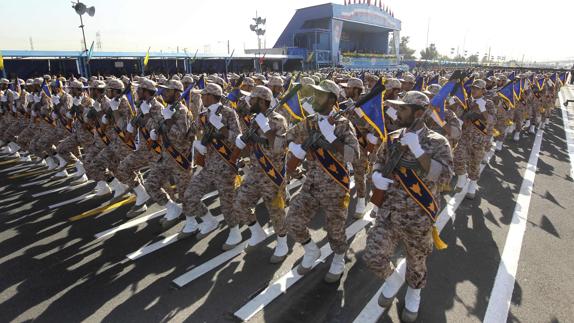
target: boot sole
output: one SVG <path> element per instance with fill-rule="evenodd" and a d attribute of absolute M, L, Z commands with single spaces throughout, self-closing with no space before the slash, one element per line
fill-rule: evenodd
<path fill-rule="evenodd" d="M 161 221 L 161 227 L 163 231 L 166 231 L 170 229 L 174 226 L 179 222 L 179 218 L 176 218 L 172 220 L 165 220 Z"/>
<path fill-rule="evenodd" d="M 287 257 L 287 255 L 282 256 L 278 256 L 272 255 L 270 259 L 270 263 L 273 264 L 275 264 L 283 262 Z"/>
<path fill-rule="evenodd" d="M 382 292 L 381 292 L 378 299 L 378 305 L 383 308 L 388 309 L 392 304 L 394 300 L 395 296 L 388 298 L 383 295 Z"/>
<path fill-rule="evenodd" d="M 418 312 L 412 312 L 404 308 L 401 314 L 401 321 L 403 322 L 412 323 L 410 322 L 415 322 L 418 316 Z"/>
<path fill-rule="evenodd" d="M 304 275 L 308 273 L 308 272 L 312 270 L 312 267 L 306 268 L 301 265 L 300 264 L 297 268 L 297 272 L 298 274 L 303 276 Z"/>
<path fill-rule="evenodd" d="M 338 282 L 341 278 L 343 274 L 344 273 L 338 274 L 333 274 L 328 272 L 325 276 L 324 279 L 325 282 L 328 283 L 334 283 Z"/>
<path fill-rule="evenodd" d="M 177 240 L 183 240 L 191 237 L 197 234 L 198 230 L 194 230 L 196 231 L 185 233 L 187 232 L 179 232 L 177 236 Z"/>
<path fill-rule="evenodd" d="M 224 251 L 228 251 L 233 249 L 238 246 L 241 242 L 238 243 L 233 245 L 224 244 L 222 247 L 223 252 Z"/>
<path fill-rule="evenodd" d="M 127 218 L 134 218 L 146 212 L 147 211 L 147 207 L 145 203 L 140 206 L 136 208 L 138 209 L 134 209 L 132 208 L 126 215 Z M 145 207 L 142 207 L 143 206 Z"/>

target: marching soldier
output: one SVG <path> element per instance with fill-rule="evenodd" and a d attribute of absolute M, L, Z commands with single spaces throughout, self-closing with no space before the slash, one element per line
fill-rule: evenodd
<path fill-rule="evenodd" d="M 74 127 L 74 123 L 79 123 L 83 122 L 82 115 L 83 111 L 92 105 L 92 100 L 85 95 L 84 86 L 79 80 L 72 80 L 69 85 L 70 97 L 72 104 L 71 109 L 62 115 L 63 111 L 57 114 L 64 128 L 69 129 L 69 135 L 56 146 L 56 158 L 63 160 L 60 165 L 62 177 L 67 177 L 67 172 L 64 167 L 69 163 L 74 163 L 76 168 L 76 173 L 74 176 L 79 182 L 86 181 L 87 177 L 85 174 L 85 170 L 81 161 L 78 157 L 80 157 L 79 149 L 81 141 L 79 137 L 84 136 L 93 137 L 90 131 L 87 134 L 83 127 Z M 58 98 L 53 97 L 52 100 L 58 101 Z M 94 138 L 90 138 L 87 142 L 91 142 Z M 79 120 L 75 121 L 76 118 L 80 118 Z"/>
<path fill-rule="evenodd" d="M 239 229 L 239 219 L 235 218 L 232 208 L 235 190 L 239 183 L 239 177 L 237 167 L 230 159 L 235 140 L 240 133 L 239 119 L 235 110 L 220 103 L 223 93 L 220 85 L 209 83 L 201 92 L 201 98 L 205 108 L 199 116 L 198 125 L 202 135 L 201 140 L 196 140 L 193 144 L 196 153 L 201 157 L 197 160 L 202 160 L 199 164 L 202 168 L 192 178 L 183 196 L 183 212 L 186 217 L 186 224 L 179 235 L 183 238 L 199 232 L 196 238 L 201 239 L 217 228 L 218 222 L 206 207 L 201 200 L 204 195 L 214 190 L 218 190 L 221 207 L 221 211 L 230 230 L 228 238 L 223 246 L 223 250 L 228 250 L 236 246 L 242 239 Z M 201 225 L 196 221 L 199 216 L 202 220 Z"/>
<path fill-rule="evenodd" d="M 462 133 L 460 141 L 454 150 L 454 162 L 455 172 L 458 177 L 456 189 L 457 192 L 461 191 L 466 183 L 467 179 L 471 180 L 466 197 L 470 199 L 474 198 L 476 193 L 481 161 L 483 160 L 485 153 L 484 147 L 489 139 L 489 134 L 488 130 L 493 121 L 493 116 L 495 113 L 495 108 L 492 101 L 484 98 L 486 86 L 486 81 L 479 79 L 473 81 L 471 88 L 471 98 L 463 105 L 460 101 L 458 104 L 464 107 L 461 116 L 463 122 Z"/>
<path fill-rule="evenodd" d="M 401 101 L 392 101 L 398 108 L 398 125 L 400 129 L 389 134 L 390 140 L 379 148 L 372 178 L 375 189 L 385 191 L 385 199 L 379 209 L 374 226 L 369 230 L 364 258 L 368 267 L 381 279 L 385 280 L 378 302 L 381 307 L 388 308 L 392 303 L 395 293 L 403 282 L 388 279 L 393 270 L 391 260 L 395 253 L 396 246 L 400 241 L 405 246 L 407 257 L 406 281 L 408 285 L 405 301 L 405 307 L 400 318 L 406 322 L 414 322 L 418 314 L 421 289 L 425 287 L 427 279 L 426 259 L 432 250 L 432 238 L 434 223 L 440 206 L 438 197 L 440 185 L 449 181 L 452 175 L 452 153 L 447 138 L 427 128 L 423 122 L 415 122 L 422 117 L 430 102 L 422 92 L 408 91 Z M 402 147 L 406 148 L 397 167 L 389 174 L 383 174 L 385 166 Z M 411 187 L 415 186 L 420 189 L 414 192 Z"/>
<path fill-rule="evenodd" d="M 354 128 L 348 119 L 338 115 L 333 124 L 330 121 L 341 90 L 332 80 L 325 80 L 314 86 L 315 92 L 315 97 L 313 101 L 313 107 L 316 113 L 293 127 L 287 132 L 287 139 L 292 157 L 302 161 L 307 157 L 306 174 L 301 192 L 292 199 L 287 217 L 287 226 L 289 234 L 298 242 L 303 245 L 305 252 L 303 259 L 297 269 L 298 273 L 302 275 L 308 272 L 320 255 L 320 250 L 309 234 L 308 225 L 319 209 L 323 209 L 325 213 L 327 234 L 330 245 L 335 254 L 325 279 L 328 283 L 338 281 L 345 269 L 345 255 L 347 248 L 345 229 L 349 199 L 349 186 L 350 182 L 346 163 L 353 163 L 359 156 L 359 146 Z"/>
<path fill-rule="evenodd" d="M 153 150 L 152 145 L 157 147 L 157 143 L 152 143 L 150 136 L 150 129 L 157 129 L 162 119 L 162 111 L 163 105 L 156 99 L 155 94 L 157 90 L 156 83 L 146 78 L 141 78 L 137 87 L 137 91 L 139 102 L 139 115 L 127 123 L 126 130 L 129 135 L 135 138 L 140 137 L 140 144 L 136 146 L 136 150 L 134 151 L 121 161 L 115 174 L 119 181 L 126 184 L 136 195 L 136 200 L 134 205 L 127 214 L 127 218 L 132 218 L 143 213 L 148 209 L 146 203 L 150 198 L 143 184 L 143 180 L 139 170 L 149 165 L 157 160 L 161 152 L 160 148 Z"/>
<path fill-rule="evenodd" d="M 195 133 L 191 112 L 181 101 L 181 94 L 184 89 L 180 81 L 171 79 L 164 85 L 158 85 L 164 89 L 162 95 L 164 100 L 168 105 L 161 110 L 162 119 L 157 127 L 150 131 L 150 140 L 155 141 L 161 141 L 161 158 L 151 166 L 148 177 L 144 184 L 147 192 L 156 203 L 166 207 L 166 215 L 161 220 L 162 228 L 166 230 L 177 224 L 178 219 L 182 212 L 179 202 L 183 200 L 184 194 L 192 175 L 190 158 L 191 146 Z M 175 184 L 178 197 L 172 196 L 166 192 L 166 188 L 169 184 L 171 179 Z M 153 120 L 147 124 L 152 127 Z"/>
<path fill-rule="evenodd" d="M 352 163 L 357 199 L 356 207 L 354 212 L 356 218 L 362 218 L 366 207 L 366 198 L 368 197 L 367 188 L 367 175 L 369 172 L 369 150 L 378 143 L 378 138 L 370 132 L 370 129 L 365 121 L 354 110 L 347 116 L 353 125 L 355 130 L 360 149 L 358 158 Z M 345 91 L 346 97 L 351 99 L 356 102 L 360 99 L 364 92 L 363 82 L 357 78 L 349 78 L 347 82 L 340 84 Z"/>
<path fill-rule="evenodd" d="M 109 142 L 97 155 L 91 166 L 95 168 L 95 171 L 103 174 L 107 185 L 114 193 L 112 201 L 116 201 L 127 192 L 128 188 L 126 184 L 120 182 L 115 176 L 118 167 L 121 160 L 133 152 L 136 144 L 124 133 L 131 115 L 131 107 L 125 95 L 125 85 L 120 79 L 109 79 L 106 86 L 107 96 L 103 101 L 102 110 L 102 116 L 100 120 L 100 124 Z M 96 187 L 104 192 L 108 190 L 102 184 L 102 187 Z"/>
<path fill-rule="evenodd" d="M 270 260 L 271 263 L 278 263 L 285 259 L 289 250 L 287 243 L 287 229 L 285 223 L 285 191 L 286 179 L 283 170 L 285 161 L 287 122 L 282 115 L 274 111 L 267 117 L 266 112 L 270 107 L 273 96 L 271 90 L 264 86 L 256 86 L 250 95 L 250 112 L 256 116 L 250 120 L 258 126 L 251 125 L 255 131 L 245 133 L 236 139 L 236 146 L 240 149 L 249 148 L 251 163 L 244 168 L 245 176 L 234 200 L 233 205 L 234 218 L 240 219 L 241 222 L 249 225 L 251 236 L 248 242 L 248 246 L 255 246 L 266 238 L 266 234 L 257 220 L 253 209 L 261 197 L 268 210 L 273 227 L 277 236 L 277 244 Z"/>

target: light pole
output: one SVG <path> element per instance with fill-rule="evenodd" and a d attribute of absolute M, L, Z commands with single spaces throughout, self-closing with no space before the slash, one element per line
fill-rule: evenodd
<path fill-rule="evenodd" d="M 253 19 L 255 23 L 255 24 L 250 25 L 250 30 L 254 32 L 257 36 L 258 42 L 258 55 L 261 56 L 261 35 L 262 37 L 265 33 L 266 31 L 267 30 L 263 29 L 266 23 L 266 18 L 259 17 L 256 11 L 256 17 L 251 19 Z M 259 65 L 261 65 L 261 62 L 259 62 Z"/>
<path fill-rule="evenodd" d="M 76 2 L 72 2 L 72 7 L 78 15 L 79 15 L 81 24 L 78 28 L 81 28 L 82 32 L 84 47 L 84 52 L 88 50 L 86 40 L 83 21 L 82 15 L 87 12 L 89 16 L 93 17 L 95 13 L 95 6 L 89 7 L 77 0 Z"/>
<path fill-rule="evenodd" d="M 90 72 L 89 71 L 89 63 L 88 65 L 89 56 L 85 34 L 83 20 L 82 15 L 85 13 L 93 17 L 95 13 L 95 7 L 88 7 L 84 4 L 77 0 L 76 2 L 72 2 L 72 7 L 79 16 L 81 24 L 79 27 L 82 31 L 84 49 L 83 49 L 82 53 L 86 53 L 86 57 L 83 57 L 83 54 L 78 58 L 81 66 L 80 74 L 85 75 L 83 76 L 89 77 Z"/>

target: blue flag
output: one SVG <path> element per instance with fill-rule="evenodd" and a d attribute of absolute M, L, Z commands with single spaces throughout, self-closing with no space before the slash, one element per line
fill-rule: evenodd
<path fill-rule="evenodd" d="M 51 93 L 49 88 L 46 82 L 46 80 L 44 80 L 41 86 L 41 90 L 49 97 L 51 97 Z"/>
<path fill-rule="evenodd" d="M 227 96 L 227 98 L 230 102 L 231 107 L 235 109 L 237 108 L 237 104 L 239 100 L 240 96 L 240 89 L 237 87 L 236 86 Z"/>
<path fill-rule="evenodd" d="M 304 109 L 303 109 L 300 101 L 299 92 L 298 92 L 290 98 L 283 106 L 289 113 L 292 117 L 299 121 L 303 120 L 305 117 L 304 113 Z"/>
<path fill-rule="evenodd" d="M 182 100 L 184 100 L 185 103 L 187 107 L 189 107 L 191 96 L 191 90 L 193 89 L 194 85 L 194 83 L 193 83 L 189 85 L 180 96 Z"/>
<path fill-rule="evenodd" d="M 412 90 L 415 91 L 421 91 L 421 92 L 425 90 L 424 85 L 424 77 L 422 76 L 417 76 L 415 82 L 414 86 Z"/>
<path fill-rule="evenodd" d="M 513 72 L 508 76 L 508 80 L 510 81 L 514 81 L 516 77 L 516 74 L 517 73 Z"/>
<path fill-rule="evenodd" d="M 428 81 L 427 87 L 429 85 L 435 84 L 439 84 L 439 76 L 438 74 L 436 75 Z"/>
<path fill-rule="evenodd" d="M 500 96 L 506 104 L 508 107 L 513 108 L 515 107 L 515 99 L 514 86 L 513 82 L 510 82 L 504 86 L 499 90 L 498 91 L 498 96 Z"/>
<path fill-rule="evenodd" d="M 199 79 L 197 83 L 197 87 L 200 89 L 204 89 L 205 87 L 205 80 L 203 74 L 200 79 Z"/>
<path fill-rule="evenodd" d="M 131 84 L 128 84 L 128 86 L 125 92 L 126 97 L 129 104 L 130 111 L 133 117 L 136 113 L 135 104 L 133 96 Z"/>
<path fill-rule="evenodd" d="M 468 95 L 463 83 L 459 83 L 460 85 L 461 86 L 456 86 L 456 88 L 453 94 L 453 96 L 456 96 L 462 103 L 464 109 L 467 109 L 467 104 L 466 104 L 468 96 Z"/>
<path fill-rule="evenodd" d="M 385 91 L 383 91 L 366 102 L 359 107 L 363 113 L 363 119 L 375 129 L 380 139 L 384 142 L 387 137 L 387 131 L 385 125 L 384 102 L 384 97 Z M 384 82 L 380 78 L 379 82 Z"/>
<path fill-rule="evenodd" d="M 521 82 L 523 81 L 516 81 L 515 79 L 513 87 L 514 101 L 515 102 L 521 99 L 522 93 L 522 86 Z"/>
<path fill-rule="evenodd" d="M 434 96 L 430 102 L 431 106 L 435 107 L 439 109 L 438 113 L 433 108 L 433 118 L 439 126 L 443 127 L 446 123 L 445 118 L 445 108 L 446 100 L 451 94 L 457 84 L 457 80 L 452 80 L 454 81 L 450 81 L 443 86 L 438 93 Z"/>

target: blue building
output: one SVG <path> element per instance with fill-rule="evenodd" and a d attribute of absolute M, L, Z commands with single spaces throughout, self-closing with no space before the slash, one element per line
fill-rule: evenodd
<path fill-rule="evenodd" d="M 399 62 L 399 46 L 401 22 L 385 10 L 376 6 L 363 3 L 341 5 L 330 3 L 298 9 L 276 42 L 274 48 L 286 48 L 289 54 L 305 56 L 311 67 L 338 66 L 353 69 L 382 69 L 397 66 Z M 392 32 L 396 52 L 389 53 L 389 39 Z"/>

